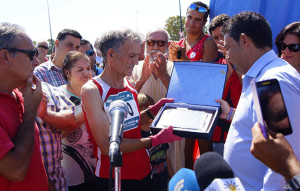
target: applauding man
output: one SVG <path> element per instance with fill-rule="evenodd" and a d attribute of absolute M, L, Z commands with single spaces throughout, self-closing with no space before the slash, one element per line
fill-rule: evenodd
<path fill-rule="evenodd" d="M 147 33 L 145 42 L 146 46 L 146 57 L 144 61 L 140 61 L 138 65 L 134 67 L 134 69 L 132 73 L 132 77 L 136 84 L 136 90 L 139 92 L 144 93 L 152 97 L 156 103 L 160 99 L 166 97 L 166 94 L 170 79 L 170 75 L 173 67 L 173 63 L 168 61 L 165 57 L 167 57 L 168 51 L 169 40 L 169 36 L 167 31 L 163 29 L 158 29 Z"/>

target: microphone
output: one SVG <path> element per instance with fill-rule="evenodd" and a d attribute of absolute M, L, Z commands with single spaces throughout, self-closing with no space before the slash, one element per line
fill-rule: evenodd
<path fill-rule="evenodd" d="M 110 163 L 114 163 L 116 157 L 117 159 L 120 152 L 119 151 L 119 144 L 121 143 L 123 134 L 123 126 L 124 120 L 127 116 L 128 112 L 128 107 L 126 103 L 122 100 L 116 100 L 111 103 L 108 110 L 111 117 L 110 133 L 109 138 L 110 144 L 109 151 Z"/>
<path fill-rule="evenodd" d="M 230 178 L 222 179 L 216 178 L 204 191 L 238 191 L 245 191 L 244 187 L 242 185 L 241 180 L 240 182 L 239 178 Z"/>
<path fill-rule="evenodd" d="M 229 164 L 225 161 L 221 155 L 214 152 L 209 152 L 200 156 L 196 161 L 194 167 L 197 180 L 198 184 L 199 184 L 200 190 L 205 190 L 224 191 L 228 190 L 228 191 L 236 189 L 237 190 L 243 191 L 244 189 L 239 179 L 238 178 L 234 178 L 234 174 L 232 169 Z"/>
<path fill-rule="evenodd" d="M 196 176 L 194 171 L 186 168 L 181 168 L 171 179 L 169 182 L 169 191 L 199 191 L 199 186 L 197 182 Z"/>

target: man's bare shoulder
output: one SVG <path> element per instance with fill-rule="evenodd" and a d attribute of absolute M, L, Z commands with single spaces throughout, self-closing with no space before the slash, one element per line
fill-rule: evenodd
<path fill-rule="evenodd" d="M 216 45 L 212 37 L 209 36 L 204 42 L 204 46 L 216 46 Z"/>
<path fill-rule="evenodd" d="M 94 95 L 96 93 L 100 94 L 99 93 L 98 89 L 95 83 L 91 80 L 90 80 L 82 86 L 81 90 L 81 94 L 82 98 L 86 97 L 87 96 Z"/>

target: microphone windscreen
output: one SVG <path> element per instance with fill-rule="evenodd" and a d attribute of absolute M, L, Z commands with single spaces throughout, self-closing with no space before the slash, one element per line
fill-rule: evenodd
<path fill-rule="evenodd" d="M 169 182 L 169 191 L 199 191 L 199 187 L 197 182 L 195 172 L 192 170 L 184 168 L 182 168 L 173 176 Z"/>
<path fill-rule="evenodd" d="M 198 183 L 201 190 L 203 190 L 216 178 L 234 178 L 234 174 L 231 167 L 229 165 L 223 158 L 220 154 L 213 152 L 209 152 L 200 156 L 196 161 L 194 167 L 197 180 Z"/>
<path fill-rule="evenodd" d="M 109 114 L 113 109 L 117 108 L 121 108 L 120 109 L 124 110 L 125 114 L 126 112 L 125 116 L 126 116 L 129 110 L 128 111 L 128 107 L 125 101 L 121 100 L 117 100 L 113 101 L 109 106 L 109 110 L 108 108 Z"/>

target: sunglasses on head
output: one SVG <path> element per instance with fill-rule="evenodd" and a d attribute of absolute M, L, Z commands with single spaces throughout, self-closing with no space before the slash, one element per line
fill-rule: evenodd
<path fill-rule="evenodd" d="M 49 48 L 49 47 L 42 45 L 37 46 L 40 48 L 42 48 L 48 50 Z"/>
<path fill-rule="evenodd" d="M 147 40 L 146 42 L 148 46 L 155 46 L 156 43 L 159 47 L 162 47 L 166 45 L 166 41 L 157 40 L 159 41 L 151 40 Z"/>
<path fill-rule="evenodd" d="M 191 4 L 189 8 L 189 9 L 198 11 L 200 13 L 205 13 L 207 10 L 203 7 L 199 6 L 195 4 Z"/>
<path fill-rule="evenodd" d="M 298 52 L 300 49 L 300 44 L 287 44 L 283 42 L 280 42 L 279 45 L 280 50 L 285 50 L 288 46 L 288 49 L 292 52 Z"/>
<path fill-rule="evenodd" d="M 90 49 L 92 50 L 89 50 L 85 52 L 87 54 L 85 55 L 92 56 L 93 56 L 95 52 L 93 51 L 95 50 Z"/>
<path fill-rule="evenodd" d="M 32 59 L 36 56 L 37 58 L 38 54 L 38 50 L 36 49 L 31 50 L 27 50 L 15 48 L 2 48 L 8 50 L 10 52 L 21 52 L 27 55 L 32 62 L 34 60 Z"/>

